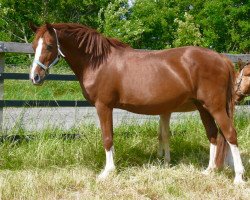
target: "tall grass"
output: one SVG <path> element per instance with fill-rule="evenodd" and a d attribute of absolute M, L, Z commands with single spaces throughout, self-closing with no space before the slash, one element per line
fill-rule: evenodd
<path fill-rule="evenodd" d="M 233 171 L 228 169 L 206 176 L 200 173 L 208 164 L 209 145 L 202 124 L 198 118 L 188 118 L 180 122 L 174 122 L 171 126 L 172 133 L 171 142 L 171 163 L 169 167 L 165 167 L 161 159 L 157 158 L 157 149 L 158 145 L 157 132 L 158 123 L 150 122 L 142 125 L 134 124 L 121 125 L 114 130 L 115 134 L 114 142 L 115 148 L 115 161 L 117 168 L 117 172 L 103 182 L 97 182 L 96 177 L 103 167 L 105 159 L 100 130 L 93 125 L 85 125 L 66 131 L 53 127 L 41 132 L 30 132 L 20 129 L 19 131 L 24 139 L 15 142 L 9 140 L 3 141 L 0 147 L 1 156 L 0 163 L 0 199 L 230 199 L 250 199 L 249 179 L 244 187 L 237 187 L 232 184 L 234 175 Z M 246 180 L 250 175 L 250 165 L 249 160 L 250 156 L 250 116 L 243 114 L 236 117 L 236 126 L 238 130 L 238 137 L 244 165 L 246 170 Z"/>

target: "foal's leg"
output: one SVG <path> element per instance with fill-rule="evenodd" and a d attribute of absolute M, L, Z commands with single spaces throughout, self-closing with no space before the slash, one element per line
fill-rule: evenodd
<path fill-rule="evenodd" d="M 102 133 L 103 142 L 105 150 L 106 156 L 106 164 L 104 169 L 100 175 L 97 177 L 100 179 L 104 179 L 108 176 L 110 172 L 115 170 L 114 160 L 113 159 L 114 155 L 113 138 L 113 131 L 112 112 L 112 108 L 108 108 L 108 107 L 102 104 L 97 104 L 96 107 L 100 122 Z"/>
<path fill-rule="evenodd" d="M 210 142 L 210 152 L 209 163 L 207 168 L 204 172 L 203 170 L 203 174 L 208 174 L 216 168 L 215 160 L 216 152 L 217 147 L 216 142 L 218 131 L 218 129 L 213 118 L 209 112 L 199 104 L 197 103 L 196 105 L 198 110 L 200 114 L 201 119 L 206 131 L 207 136 Z"/>
<path fill-rule="evenodd" d="M 218 111 L 213 114 L 213 115 L 223 134 L 230 147 L 233 159 L 235 174 L 234 184 L 244 183 L 243 179 L 244 167 L 243 167 L 237 142 L 237 134 L 233 125 L 232 121 L 228 116 L 225 109 L 221 111 Z"/>
<path fill-rule="evenodd" d="M 170 112 L 169 114 L 163 115 L 160 116 L 159 127 L 159 147 L 158 154 L 160 157 L 164 156 L 164 160 L 167 165 L 170 161 L 170 144 L 169 146 L 170 132 L 169 126 L 171 114 Z"/>

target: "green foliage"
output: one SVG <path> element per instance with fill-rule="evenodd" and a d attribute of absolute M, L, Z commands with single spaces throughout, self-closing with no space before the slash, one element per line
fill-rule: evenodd
<path fill-rule="evenodd" d="M 131 18 L 139 18 L 143 25 L 144 31 L 140 39 L 137 43 L 135 47 L 145 49 L 163 49 L 168 45 L 172 46 L 172 43 L 174 39 L 174 33 L 176 29 L 176 25 L 173 20 L 178 16 L 179 11 L 179 7 L 172 6 L 172 2 L 163 0 L 162 1 L 142 0 L 136 0 L 133 7 L 131 7 Z"/>
<path fill-rule="evenodd" d="M 112 37 L 117 38 L 126 43 L 130 43 L 133 47 L 141 37 L 141 34 L 145 31 L 143 27 L 143 25 L 140 19 L 138 18 L 131 18 L 130 15 L 130 10 L 128 6 L 128 4 L 126 0 L 115 0 L 114 2 L 109 3 L 106 9 L 101 9 L 98 16 L 99 18 L 100 27 L 99 30 L 110 37 Z"/>
<path fill-rule="evenodd" d="M 94 0 L 83 1 L 79 0 L 69 0 L 65 1 L 55 0 L 39 0 L 35 1 L 27 0 L 0 0 L 1 9 L 0 12 L 1 16 L 0 25 L 1 29 L 2 29 L 9 33 L 10 39 L 15 41 L 28 42 L 32 41 L 33 34 L 28 25 L 30 21 L 39 25 L 48 22 L 54 23 L 59 22 L 72 22 L 81 23 L 97 28 L 98 26 L 98 20 L 97 16 L 100 9 L 103 7 L 107 6 L 109 1 L 105 0 L 96 1 Z"/>
<path fill-rule="evenodd" d="M 212 48 L 220 52 L 239 52 L 244 53 L 249 52 L 250 48 L 250 37 L 249 33 L 250 29 L 249 18 L 250 6 L 249 1 L 245 1 L 219 0 L 213 0 L 211 1 L 205 1 L 201 10 L 197 14 L 197 20 L 200 24 L 203 30 L 203 34 L 207 44 Z"/>
<path fill-rule="evenodd" d="M 202 37 L 202 35 L 200 32 L 199 27 L 200 26 L 195 24 L 193 16 L 185 12 L 184 19 L 186 21 L 183 21 L 177 18 L 175 21 L 178 25 L 177 31 L 176 38 L 173 43 L 175 47 L 192 45 L 195 46 L 203 46 L 204 40 Z"/>
<path fill-rule="evenodd" d="M 250 6 L 249 1 L 245 0 L 188 0 L 132 0 L 133 4 L 129 4 L 127 0 L 116 0 L 112 1 L 104 0 L 89 0 L 85 1 L 79 0 L 39 0 L 35 1 L 29 0 L 0 0 L 0 41 L 31 42 L 33 39 L 33 34 L 28 25 L 30 21 L 40 25 L 47 21 L 52 23 L 67 22 L 72 22 L 84 24 L 90 26 L 99 30 L 109 37 L 115 37 L 135 48 L 148 49 L 159 49 L 170 48 L 183 45 L 201 45 L 215 50 L 221 52 L 248 53 L 250 50 L 250 27 L 249 18 Z M 16 56 L 17 59 L 13 59 L 7 55 L 6 63 L 17 64 L 25 63 L 30 63 L 28 56 Z M 184 13 L 190 14 L 190 19 Z"/>
<path fill-rule="evenodd" d="M 102 7 L 106 7 L 109 1 L 107 0 L 102 0 L 98 1 L 92 0 L 85 1 L 79 0 L 35 0 L 37 1 L 29 0 L 0 0 L 0 29 L 4 31 L 0 31 L 0 41 L 9 41 L 22 42 L 27 43 L 32 41 L 34 36 L 33 32 L 29 29 L 29 22 L 32 22 L 38 25 L 44 24 L 46 22 L 56 23 L 63 22 L 72 22 L 85 24 L 97 28 L 98 26 L 98 20 L 97 16 L 99 11 Z M 7 55 L 8 59 L 6 61 L 7 64 L 17 64 L 30 63 L 29 56 L 14 56 L 18 59 L 16 61 Z"/>

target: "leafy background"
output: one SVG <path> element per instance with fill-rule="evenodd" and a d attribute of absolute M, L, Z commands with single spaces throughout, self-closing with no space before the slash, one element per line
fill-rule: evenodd
<path fill-rule="evenodd" d="M 249 24 L 250 2 L 247 0 L 149 0 L 116 0 L 112 1 L 104 0 L 88 0 L 84 1 L 80 0 L 39 0 L 35 1 L 29 0 L 0 0 L 0 41 L 31 42 L 33 38 L 33 34 L 29 28 L 28 23 L 31 21 L 39 25 L 45 22 L 57 23 L 60 22 L 71 22 L 84 24 L 96 29 L 110 37 L 116 37 L 135 48 L 146 49 L 158 49 L 171 48 L 186 45 L 198 45 L 213 49 L 219 52 L 236 53 L 249 53 L 250 49 L 250 22 Z M 6 63 L 18 64 L 27 61 L 27 56 L 20 55 L 15 59 L 6 60 Z"/>

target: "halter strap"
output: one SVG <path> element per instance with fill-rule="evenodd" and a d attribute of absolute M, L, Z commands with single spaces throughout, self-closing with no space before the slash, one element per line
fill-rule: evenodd
<path fill-rule="evenodd" d="M 65 56 L 62 52 L 60 48 L 60 42 L 59 44 L 57 33 L 55 28 L 53 28 L 53 29 L 55 33 L 56 39 L 58 50 L 58 55 L 61 55 L 62 57 L 66 57 Z"/>
<path fill-rule="evenodd" d="M 53 28 L 56 38 L 57 49 L 58 51 L 57 55 L 53 62 L 48 66 L 45 65 L 38 60 L 34 60 L 33 62 L 35 63 L 45 70 L 45 71 L 49 69 L 53 66 L 60 60 L 61 56 L 64 57 L 66 56 L 62 53 L 62 52 L 60 48 L 60 44 L 59 43 L 57 34 L 56 29 Z"/>

